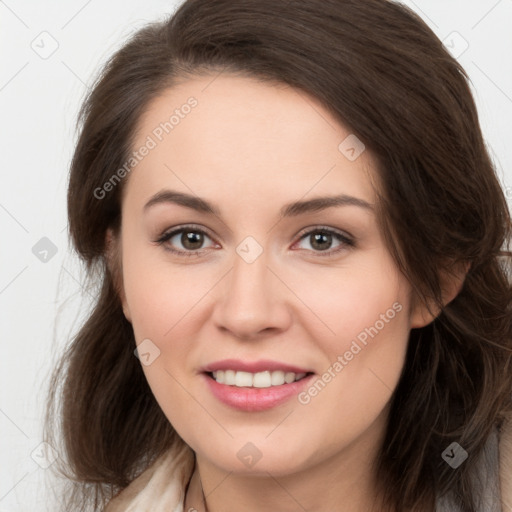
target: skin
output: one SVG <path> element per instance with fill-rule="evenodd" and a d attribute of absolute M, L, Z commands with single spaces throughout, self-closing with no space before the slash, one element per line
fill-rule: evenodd
<path fill-rule="evenodd" d="M 377 485 L 371 466 L 379 449 L 386 426 L 390 400 L 403 367 L 409 331 L 433 320 L 422 308 L 412 306 L 410 285 L 393 262 L 378 227 L 375 210 L 347 205 L 280 219 L 279 209 L 289 202 L 345 193 L 374 205 L 377 176 L 369 150 L 351 163 L 337 147 L 350 133 L 316 99 L 284 85 L 277 86 L 236 75 L 193 77 L 166 91 L 150 103 L 138 126 L 133 148 L 141 147 L 155 128 L 192 95 L 199 103 L 131 172 L 123 190 L 121 231 L 116 245 L 122 264 L 121 297 L 126 318 L 132 323 L 137 344 L 148 338 L 160 351 L 160 356 L 143 369 L 153 393 L 171 424 L 196 454 L 196 465 L 183 510 L 202 510 L 201 480 L 209 512 L 278 510 L 282 511 L 369 510 Z M 242 412 L 224 405 L 211 394 L 199 369 L 204 365 L 227 357 L 247 360 L 272 359 L 307 368 L 320 376 L 347 350 L 360 332 L 373 325 L 396 302 L 403 308 L 306 406 L 295 398 L 264 412 Z M 191 222 L 208 233 L 199 255 L 189 257 L 169 252 L 170 241 L 160 245 L 154 241 L 164 232 Z M 144 205 L 163 188 L 193 194 L 219 206 L 220 216 L 208 215 L 174 203 L 157 204 L 144 211 Z M 309 236 L 301 236 L 305 229 L 327 227 L 354 237 L 354 247 L 333 240 L 329 250 L 341 249 L 325 257 Z M 235 250 L 250 235 L 264 252 L 250 265 Z M 261 459 L 251 468 L 244 466 L 236 454 L 249 441 L 261 451 Z M 172 238 L 175 249 L 186 252 L 179 235 Z"/>

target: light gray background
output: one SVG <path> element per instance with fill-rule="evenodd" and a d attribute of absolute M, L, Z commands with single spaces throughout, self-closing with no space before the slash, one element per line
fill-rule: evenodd
<path fill-rule="evenodd" d="M 1 228 L 0 275 L 1 354 L 0 359 L 0 512 L 30 512 L 56 509 L 52 504 L 50 471 L 43 468 L 48 461 L 41 450 L 43 412 L 49 373 L 58 352 L 78 326 L 90 302 L 91 294 L 82 288 L 84 277 L 76 258 L 69 250 L 65 204 L 68 167 L 75 139 L 74 124 L 80 103 L 102 63 L 140 26 L 173 12 L 178 2 L 159 0 L 144 1 L 54 0 L 45 2 L 0 0 L 0 45 L 3 61 L 0 69 L 1 147 L 0 224 Z M 441 39 L 446 41 L 469 74 L 480 113 L 482 127 L 508 197 L 512 198 L 512 151 L 510 137 L 512 130 L 512 0 L 409 0 L 404 2 L 420 14 Z M 45 236 L 55 245 L 57 253 L 44 253 Z"/>

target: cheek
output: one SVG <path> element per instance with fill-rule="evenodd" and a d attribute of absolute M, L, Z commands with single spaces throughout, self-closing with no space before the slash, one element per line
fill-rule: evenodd
<path fill-rule="evenodd" d="M 182 377 L 192 371 L 190 360 L 190 352 L 195 343 L 197 327 L 205 320 L 197 318 L 205 304 L 201 300 L 211 286 L 212 276 L 204 271 L 198 271 L 199 266 L 182 268 L 168 263 L 162 257 L 155 259 L 155 248 L 138 247 L 134 244 L 130 244 L 130 239 L 127 235 L 124 240 L 123 267 L 124 291 L 129 310 L 136 343 L 145 347 L 145 353 L 151 354 L 148 362 L 141 357 L 142 369 L 155 398 L 171 423 L 182 431 L 186 431 L 190 416 L 197 413 L 183 384 L 187 381 Z"/>
<path fill-rule="evenodd" d="M 127 238 L 126 243 L 128 250 L 123 252 L 123 274 L 124 290 L 137 342 L 142 338 L 148 338 L 157 340 L 167 338 L 179 323 L 180 328 L 192 319 L 200 309 L 201 300 L 213 286 L 215 282 L 215 275 L 204 266 L 197 265 L 183 266 L 174 265 L 166 261 L 159 253 L 160 249 L 130 246 Z"/>
<path fill-rule="evenodd" d="M 345 423 L 350 416 L 352 424 L 362 428 L 374 419 L 388 401 L 398 382 L 405 360 L 410 328 L 409 315 L 409 301 L 410 287 L 404 276 L 398 271 L 390 256 L 384 250 L 373 253 L 370 257 L 340 271 L 326 280 L 317 274 L 296 281 L 298 293 L 307 298 L 307 304 L 315 314 L 309 322 L 310 338 L 314 339 L 324 358 L 324 372 L 299 398 L 299 402 L 307 406 L 308 416 L 314 418 L 323 418 L 326 423 L 335 418 Z M 333 404 L 343 404 L 343 410 L 333 409 Z M 332 436 L 336 436 L 336 430 L 333 426 Z"/>
<path fill-rule="evenodd" d="M 405 360 L 409 331 L 408 308 L 408 285 L 392 266 L 382 263 L 373 269 L 367 268 L 351 269 L 337 287 L 333 284 L 308 296 L 312 308 L 319 312 L 323 321 L 333 332 L 324 326 L 316 328 L 317 342 L 325 357 L 325 366 L 322 373 L 297 397 L 301 407 L 300 412 L 309 439 L 327 440 L 331 443 L 349 443 L 372 425 L 385 409 L 399 380 Z M 314 457 L 322 458 L 321 449 Z M 286 431 L 281 440 L 285 444 Z M 381 273 L 383 266 L 387 272 Z M 323 455 L 327 456 L 329 449 Z"/>
<path fill-rule="evenodd" d="M 336 269 L 319 267 L 315 269 L 298 273 L 293 278 L 291 274 L 287 278 L 291 283 L 291 287 L 310 312 L 302 315 L 302 320 L 308 320 L 305 324 L 311 331 L 311 338 L 316 340 L 331 358 L 350 349 L 353 341 L 358 340 L 363 347 L 369 347 L 370 341 L 374 341 L 374 345 L 386 343 L 388 339 L 407 339 L 409 327 L 408 315 L 409 301 L 409 286 L 404 276 L 398 271 L 391 258 L 384 250 L 377 250 Z"/>

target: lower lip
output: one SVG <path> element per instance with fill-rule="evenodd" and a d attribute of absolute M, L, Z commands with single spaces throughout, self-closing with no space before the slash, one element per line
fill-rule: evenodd
<path fill-rule="evenodd" d="M 207 374 L 203 374 L 211 391 L 216 398 L 225 404 L 239 410 L 250 412 L 256 412 L 270 409 L 279 405 L 298 395 L 301 390 L 305 387 L 314 375 L 312 374 L 292 383 L 264 388 L 258 388 L 240 387 L 221 384 Z"/>

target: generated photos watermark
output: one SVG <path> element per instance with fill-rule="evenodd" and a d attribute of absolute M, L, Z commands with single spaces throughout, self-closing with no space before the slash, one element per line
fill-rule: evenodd
<path fill-rule="evenodd" d="M 380 314 L 379 318 L 373 325 L 362 330 L 352 341 L 349 349 L 342 355 L 338 355 L 336 360 L 332 363 L 322 375 L 316 379 L 308 389 L 298 394 L 298 400 L 302 405 L 306 405 L 324 389 L 328 383 L 332 381 L 354 358 L 358 354 L 367 346 L 369 341 L 379 334 L 379 333 L 403 308 L 402 304 L 396 302 L 384 313 Z"/>
<path fill-rule="evenodd" d="M 101 200 L 119 184 L 123 178 L 125 178 L 168 134 L 186 118 L 198 104 L 198 100 L 193 96 L 188 98 L 186 103 L 175 109 L 173 113 L 168 120 L 162 122 L 152 130 L 151 134 L 147 136 L 145 142 L 136 150 L 131 153 L 131 155 L 120 168 L 115 171 L 112 175 L 102 186 L 95 189 L 93 194 L 96 199 Z"/>

